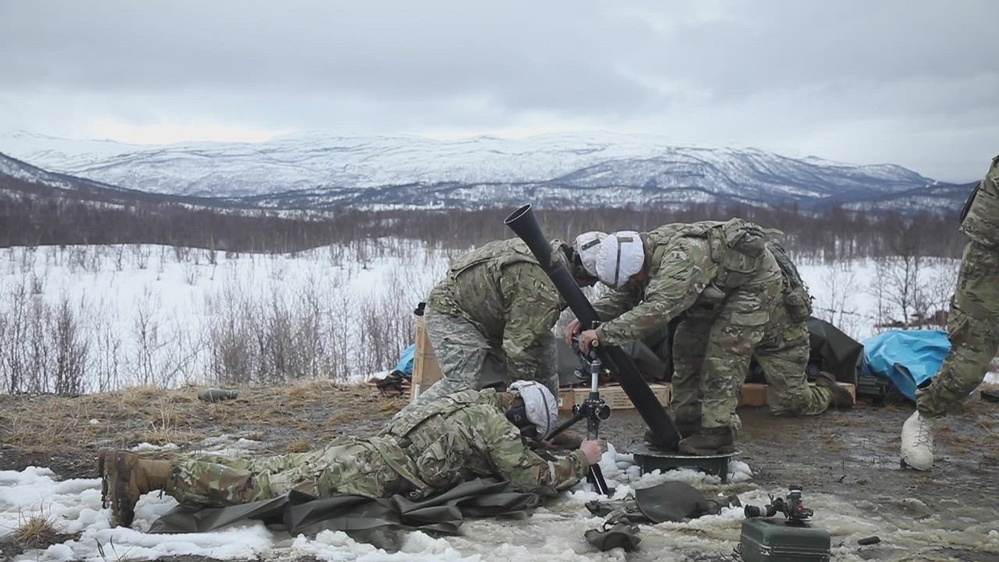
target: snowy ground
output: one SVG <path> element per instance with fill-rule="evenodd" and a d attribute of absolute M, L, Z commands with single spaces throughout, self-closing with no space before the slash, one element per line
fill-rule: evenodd
<path fill-rule="evenodd" d="M 582 538 L 585 530 L 601 526 L 602 518 L 591 516 L 582 505 L 589 500 L 601 498 L 585 482 L 528 517 L 519 519 L 471 520 L 462 526 L 463 536 L 433 538 L 422 532 L 405 534 L 398 552 L 390 553 L 366 543 L 357 543 L 342 532 L 323 532 L 313 538 L 272 532 L 259 523 L 238 524 L 217 532 L 176 535 L 144 534 L 154 520 L 177 505 L 172 498 L 148 494 L 138 504 L 133 529 L 109 528 L 108 511 L 101 508 L 99 479 L 73 479 L 59 482 L 47 468 L 30 468 L 20 472 L 0 471 L 0 535 L 19 526 L 28 517 L 39 514 L 55 522 L 59 533 L 82 533 L 81 539 L 26 553 L 14 560 L 60 561 L 64 560 L 151 559 L 185 554 L 232 560 L 264 558 L 269 560 L 308 555 L 329 561 L 372 560 L 424 561 L 493 560 L 593 560 L 597 551 Z M 616 488 L 615 498 L 623 497 L 634 488 L 648 486 L 667 479 L 656 472 L 643 476 L 630 455 L 608 451 L 600 463 L 610 486 Z M 737 533 L 742 509 L 726 509 L 721 515 L 704 518 L 688 527 L 723 534 Z M 719 484 L 718 478 L 687 470 L 669 472 L 667 477 L 702 486 Z M 730 467 L 730 489 L 745 488 L 752 475 L 747 464 L 734 460 Z M 244 441 L 212 444 L 211 450 L 222 450 L 227 454 L 252 453 L 255 443 Z M 766 503 L 766 496 L 756 491 L 741 495 L 749 502 Z M 679 546 L 696 548 L 701 539 L 691 539 L 675 542 Z M 663 534 L 676 533 L 683 527 L 663 525 Z M 703 544 L 707 552 L 719 547 Z M 603 555 L 616 560 L 614 553 Z M 149 445 L 138 450 L 155 449 Z"/>
<path fill-rule="evenodd" d="M 450 256 L 410 240 L 374 239 L 350 246 L 323 248 L 287 255 L 231 254 L 157 246 L 80 246 L 0 249 L 0 319 L 29 318 L 17 330 L 42 339 L 56 329 L 29 323 L 42 307 L 53 318 L 63 307 L 75 316 L 81 347 L 88 350 L 86 392 L 143 384 L 165 387 L 207 383 L 222 370 L 218 360 L 225 352 L 227 330 L 271 330 L 266 334 L 294 342 L 309 342 L 295 353 L 308 357 L 308 369 L 320 376 L 343 380 L 363 380 L 371 373 L 389 370 L 411 334 L 412 308 L 444 273 Z M 945 309 L 956 279 L 957 260 L 925 260 L 907 281 L 904 264 L 861 260 L 831 264 L 812 264 L 802 259 L 799 266 L 815 300 L 815 316 L 828 320 L 859 341 L 876 334 L 880 325 L 912 313 L 914 301 L 929 313 Z M 32 358 L 11 358 L 0 362 L 0 368 Z M 57 343 L 40 341 L 38 348 L 59 349 Z M 0 391 L 5 391 L 6 373 L 0 373 Z M 16 328 L 7 323 L 5 338 Z"/>
<path fill-rule="evenodd" d="M 403 561 L 598 560 L 622 560 L 622 550 L 600 553 L 582 538 L 586 530 L 600 527 L 604 519 L 589 514 L 582 504 L 601 497 L 583 483 L 529 517 L 517 519 L 473 519 L 464 525 L 460 536 L 433 537 L 421 532 L 405 533 L 397 553 L 356 542 L 342 532 L 323 532 L 313 538 L 272 532 L 259 523 L 240 524 L 217 532 L 176 535 L 159 535 L 143 533 L 155 519 L 177 505 L 172 498 L 147 494 L 138 505 L 134 529 L 109 528 L 107 511 L 100 507 L 100 480 L 92 479 L 55 480 L 47 468 L 30 468 L 20 472 L 0 471 L 0 529 L 15 528 L 32 514 L 41 514 L 56 522 L 57 531 L 68 533 L 82 532 L 81 539 L 26 553 L 14 560 L 60 561 L 64 560 L 153 559 L 166 556 L 193 555 L 224 559 L 279 559 L 308 555 L 331 561 Z M 690 553 L 726 555 L 734 542 L 738 542 L 742 508 L 725 508 L 721 514 L 682 523 L 668 523 L 641 527 L 642 550 L 628 556 L 629 560 L 687 560 Z M 718 478 L 689 470 L 672 471 L 663 476 L 656 472 L 642 476 L 629 455 L 608 451 L 601 463 L 606 478 L 619 499 L 637 487 L 650 486 L 670 478 L 724 493 L 738 492 L 742 502 L 760 505 L 768 503 L 767 495 L 750 484 L 752 470 L 743 462 L 733 461 L 730 467 L 730 484 L 722 486 Z M 865 522 L 848 506 L 839 504 L 835 498 L 810 496 L 810 503 L 825 512 L 839 514 L 835 520 L 825 520 L 839 535 L 872 533 L 876 526 Z"/>
<path fill-rule="evenodd" d="M 306 560 L 427 562 L 438 561 L 496 562 L 513 560 L 536 561 L 670 561 L 689 562 L 732 560 L 744 517 L 742 508 L 726 508 L 720 514 L 682 522 L 639 526 L 640 548 L 629 554 L 617 549 L 601 553 L 583 538 L 586 530 L 602 527 L 603 519 L 590 514 L 583 504 L 599 497 L 584 483 L 524 518 L 468 519 L 457 536 L 434 536 L 420 531 L 381 537 L 390 547 L 355 541 L 343 532 L 321 532 L 315 538 L 270 531 L 258 522 L 241 523 L 213 533 L 162 535 L 144 533 L 152 521 L 175 506 L 173 499 L 147 493 L 138 505 L 134 529 L 109 528 L 107 511 L 100 507 L 100 482 L 96 479 L 59 480 L 46 468 L 29 468 L 20 472 L 0 471 L 0 529 L 14 529 L 29 517 L 40 514 L 54 522 L 59 533 L 81 533 L 79 538 L 14 557 L 15 562 L 143 560 L 187 555 L 189 560 L 260 560 L 269 562 Z M 816 512 L 816 524 L 832 534 L 834 560 L 857 562 L 863 560 L 994 560 L 988 556 L 999 555 L 999 522 L 988 502 L 943 500 L 936 503 L 911 497 L 876 497 L 887 490 L 874 488 L 867 501 L 857 499 L 856 494 L 821 493 L 815 485 L 806 490 L 806 505 Z M 689 482 L 709 496 L 736 494 L 742 503 L 760 506 L 769 503 L 768 492 L 780 495 L 787 490 L 762 488 L 753 482 L 750 466 L 739 460 L 730 464 L 731 483 L 722 485 L 717 478 L 686 469 L 640 476 L 629 455 L 608 452 L 600 464 L 618 499 L 634 489 L 673 479 Z M 255 449 L 259 443 L 215 440 L 211 448 L 235 452 Z M 882 542 L 874 551 L 857 545 L 858 539 L 877 535 Z M 921 478 L 910 471 L 891 477 L 902 480 Z M 971 558 L 949 556 L 946 549 L 972 554 Z M 943 552 L 942 558 L 926 553 Z"/>

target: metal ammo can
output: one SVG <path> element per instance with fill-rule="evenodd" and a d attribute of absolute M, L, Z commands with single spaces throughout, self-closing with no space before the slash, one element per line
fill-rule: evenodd
<path fill-rule="evenodd" d="M 828 562 L 830 558 L 831 539 L 828 531 L 803 523 L 788 523 L 785 519 L 765 518 L 748 518 L 743 521 L 739 544 L 737 548 L 743 562 Z"/>

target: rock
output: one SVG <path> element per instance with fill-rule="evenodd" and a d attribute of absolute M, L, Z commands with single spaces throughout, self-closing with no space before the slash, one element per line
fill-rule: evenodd
<path fill-rule="evenodd" d="M 859 539 L 856 544 L 863 546 L 876 544 L 881 541 L 880 537 L 876 536 L 871 536 Z"/>

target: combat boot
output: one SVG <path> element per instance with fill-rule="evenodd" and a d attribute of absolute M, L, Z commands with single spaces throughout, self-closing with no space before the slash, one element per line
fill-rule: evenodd
<path fill-rule="evenodd" d="M 701 415 L 700 408 L 695 406 L 687 405 L 674 408 L 671 412 L 676 427 L 682 438 L 690 437 L 700 432 L 701 428 Z"/>
<path fill-rule="evenodd" d="M 701 431 L 701 425 L 699 420 L 693 421 L 678 420 L 674 422 L 677 430 L 680 435 L 681 439 L 693 436 Z M 658 441 L 650 428 L 644 435 L 644 441 L 657 447 Z"/>
<path fill-rule="evenodd" d="M 142 459 L 138 454 L 115 450 L 104 450 L 99 453 L 99 470 L 102 480 L 102 507 L 111 509 L 111 526 L 130 527 L 134 519 L 134 508 L 141 495 L 150 491 L 164 489 L 172 470 L 170 461 Z"/>
<path fill-rule="evenodd" d="M 832 374 L 824 371 L 820 371 L 814 382 L 817 386 L 828 389 L 831 394 L 831 399 L 830 406 L 839 409 L 849 409 L 853 407 L 854 401 L 852 396 L 849 391 L 837 384 L 836 380 Z"/>
<path fill-rule="evenodd" d="M 702 430 L 700 418 L 690 419 L 677 418 L 674 423 L 682 438 L 692 437 Z"/>
<path fill-rule="evenodd" d="M 901 463 L 903 467 L 907 466 L 913 469 L 922 471 L 931 470 L 933 463 L 934 419 L 921 415 L 917 410 L 904 422 L 901 437 Z"/>
<path fill-rule="evenodd" d="M 678 447 L 680 452 L 687 455 L 707 456 L 729 454 L 735 452 L 733 431 L 730 427 L 718 427 L 714 428 L 702 428 L 699 433 L 681 440 Z"/>

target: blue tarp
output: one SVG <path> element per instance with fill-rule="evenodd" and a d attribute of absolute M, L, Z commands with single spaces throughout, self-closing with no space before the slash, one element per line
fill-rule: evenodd
<path fill-rule="evenodd" d="M 893 385 L 904 395 L 915 402 L 916 387 L 935 376 L 951 347 L 946 332 L 937 330 L 891 330 L 862 341 L 865 350 L 862 370 L 863 374 L 890 380 Z"/>
<path fill-rule="evenodd" d="M 416 345 L 412 344 L 404 349 L 394 369 L 395 371 L 399 371 L 401 373 L 407 378 L 412 378 Z"/>

